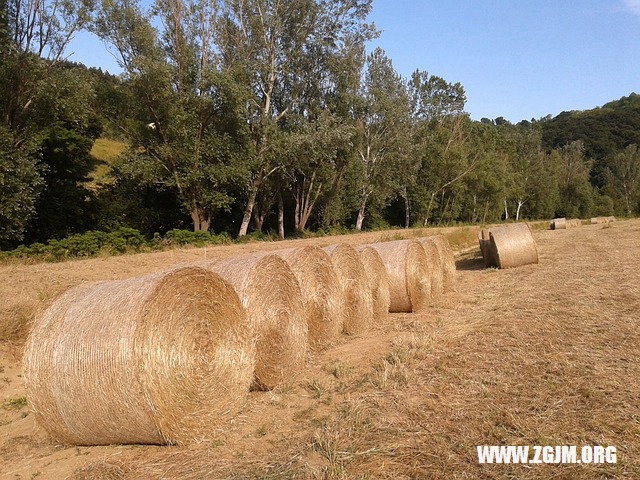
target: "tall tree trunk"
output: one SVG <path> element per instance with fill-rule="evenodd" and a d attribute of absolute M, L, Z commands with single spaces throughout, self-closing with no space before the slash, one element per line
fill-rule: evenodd
<path fill-rule="evenodd" d="M 433 192 L 431 195 L 428 207 L 426 216 L 424 221 L 423 226 L 427 227 L 429 222 L 431 209 L 432 208 L 433 200 L 436 194 L 436 192 Z"/>
<path fill-rule="evenodd" d="M 504 208 L 505 220 L 508 220 L 509 218 L 507 205 L 507 201 L 505 198 L 504 203 Z"/>
<path fill-rule="evenodd" d="M 200 208 L 196 206 L 192 208 L 191 215 L 193 226 L 194 232 L 203 231 L 208 231 L 211 221 L 211 217 L 207 214 Z"/>
<path fill-rule="evenodd" d="M 517 221 L 519 220 L 521 208 L 524 202 L 518 200 L 518 204 L 517 206 L 515 220 Z"/>
<path fill-rule="evenodd" d="M 406 187 L 404 187 L 404 192 L 403 196 L 405 205 L 405 229 L 408 229 L 410 226 L 410 205 L 408 197 L 408 195 Z"/>
<path fill-rule="evenodd" d="M 264 221 L 266 214 L 262 212 L 259 213 L 256 208 L 256 210 L 254 210 L 253 219 L 254 227 L 255 231 L 260 232 L 262 232 L 262 229 Z"/>
<path fill-rule="evenodd" d="M 253 210 L 254 207 L 258 189 L 258 183 L 254 181 L 247 202 L 243 218 L 238 235 L 239 236 L 244 236 L 247 234 L 249 223 L 251 219 Z"/>
<path fill-rule="evenodd" d="M 278 193 L 278 233 L 280 239 L 284 240 L 285 236 L 284 223 L 284 209 L 282 193 L 280 190 Z"/>
<path fill-rule="evenodd" d="M 356 222 L 356 226 L 355 227 L 358 231 L 362 230 L 362 227 L 365 214 L 366 204 L 367 200 L 366 196 L 363 196 L 360 209 L 359 210 Z"/>

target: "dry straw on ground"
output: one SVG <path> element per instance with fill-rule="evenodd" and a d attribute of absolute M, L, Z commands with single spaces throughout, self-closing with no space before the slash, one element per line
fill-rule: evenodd
<path fill-rule="evenodd" d="M 443 263 L 443 284 L 445 293 L 446 292 L 456 291 L 456 271 L 455 256 L 447 239 L 442 235 L 436 235 L 426 238 L 432 238 L 438 250 Z"/>
<path fill-rule="evenodd" d="M 502 269 L 538 263 L 538 256 L 537 247 L 532 235 L 530 227 L 527 223 L 517 223 L 490 229 L 490 253 L 496 263 L 497 267 Z"/>
<path fill-rule="evenodd" d="M 496 261 L 492 256 L 490 246 L 490 238 L 489 229 L 482 229 L 478 231 L 478 239 L 481 252 L 483 257 L 485 268 L 490 268 L 497 267 Z"/>
<path fill-rule="evenodd" d="M 339 280 L 331 262 L 329 255 L 317 246 L 305 246 L 305 247 L 280 250 L 273 253 L 285 260 L 293 272 L 299 284 L 304 301 L 307 314 L 309 344 L 311 348 L 316 349 L 325 347 L 332 343 L 339 335 L 343 326 L 342 295 Z"/>
<path fill-rule="evenodd" d="M 444 291 L 444 263 L 437 245 L 437 242 L 432 238 L 421 238 L 419 240 L 424 249 L 426 254 L 431 286 L 431 296 L 433 301 L 442 295 Z"/>
<path fill-rule="evenodd" d="M 564 218 L 556 218 L 551 221 L 551 225 L 550 226 L 551 230 L 554 230 L 565 229 L 568 227 L 566 218 L 562 217 Z"/>
<path fill-rule="evenodd" d="M 58 442 L 83 445 L 126 443 L 158 444 L 167 443 L 184 444 L 207 440 L 220 425 L 225 416 L 239 407 L 250 386 L 254 365 L 254 354 L 251 328 L 237 295 L 220 277 L 200 268 L 181 268 L 170 271 L 126 280 L 101 282 L 79 286 L 64 293 L 36 321 L 24 353 L 24 368 L 29 402 L 40 425 Z"/>
<path fill-rule="evenodd" d="M 256 348 L 255 389 L 271 389 L 292 380 L 297 372 L 305 363 L 308 340 L 308 328 L 305 308 L 300 288 L 293 272 L 283 259 L 275 255 L 254 254 L 241 256 L 217 262 L 207 262 L 202 265 L 218 274 L 233 286 L 247 312 L 247 316 L 254 329 Z"/>
<path fill-rule="evenodd" d="M 429 304 L 431 296 L 431 287 L 426 253 L 421 244 L 415 240 L 398 240 L 370 245 L 379 253 L 389 277 L 390 294 L 391 298 L 390 307 L 390 312 L 417 312 L 422 310 Z"/>
<path fill-rule="evenodd" d="M 386 270 L 379 253 L 370 246 L 364 245 L 358 248 L 360 255 L 369 284 L 373 303 L 374 320 L 379 321 L 385 318 L 389 312 L 390 300 L 390 296 L 389 279 Z"/>
<path fill-rule="evenodd" d="M 368 279 L 358 252 L 352 247 L 346 244 L 339 244 L 323 248 L 329 255 L 341 285 L 344 317 L 343 324 L 343 332 L 347 334 L 358 334 L 367 330 L 373 322 L 373 302 Z"/>

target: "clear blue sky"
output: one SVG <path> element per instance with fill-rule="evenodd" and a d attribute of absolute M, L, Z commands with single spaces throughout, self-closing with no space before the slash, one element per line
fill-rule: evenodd
<path fill-rule="evenodd" d="M 381 46 L 392 59 L 397 70 L 406 77 L 417 68 L 464 85 L 468 100 L 466 109 L 474 119 L 504 117 L 512 121 L 557 114 L 564 110 L 592 108 L 633 92 L 640 93 L 640 0 L 412 0 L 374 0 L 372 19 L 383 33 L 369 47 Z M 88 34 L 80 34 L 74 41 L 71 48 L 75 53 L 70 59 L 94 66 L 100 66 L 114 73 L 118 72 L 117 64 L 101 42 Z"/>

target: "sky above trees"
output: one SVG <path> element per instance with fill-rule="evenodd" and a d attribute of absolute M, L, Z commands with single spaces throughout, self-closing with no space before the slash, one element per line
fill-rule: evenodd
<path fill-rule="evenodd" d="M 381 46 L 393 61 L 397 71 L 407 78 L 417 67 L 465 86 L 468 100 L 466 108 L 473 119 L 503 117 L 514 122 L 550 114 L 555 115 L 565 110 L 588 109 L 640 89 L 640 10 L 640 0 L 581 0 L 577 2 L 526 0 L 511 2 L 504 0 L 489 0 L 482 2 L 470 0 L 441 1 L 375 0 L 371 18 L 382 32 L 379 38 L 369 44 L 369 51 Z M 113 73 L 120 71 L 115 58 L 97 38 L 86 32 L 76 35 L 69 51 L 74 53 L 69 59 L 91 66 L 101 67 Z"/>

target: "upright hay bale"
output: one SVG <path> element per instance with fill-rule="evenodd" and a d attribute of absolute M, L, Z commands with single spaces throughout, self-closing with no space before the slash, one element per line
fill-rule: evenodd
<path fill-rule="evenodd" d="M 444 292 L 443 261 L 440 255 L 440 252 L 433 238 L 422 238 L 418 240 L 424 248 L 426 255 L 431 287 L 431 299 L 433 300 L 441 296 Z"/>
<path fill-rule="evenodd" d="M 307 313 L 309 347 L 316 349 L 322 348 L 333 342 L 339 335 L 343 328 L 342 292 L 338 277 L 334 269 L 329 255 L 318 246 L 304 246 L 304 247 L 281 250 L 272 252 L 285 260 L 293 272 L 299 284 Z"/>
<path fill-rule="evenodd" d="M 433 239 L 443 261 L 443 277 L 444 291 L 447 292 L 455 291 L 456 287 L 456 270 L 455 257 L 448 241 L 443 235 L 437 235 L 427 238 L 433 238 Z"/>
<path fill-rule="evenodd" d="M 552 220 L 551 225 L 551 229 L 553 230 L 566 229 L 567 227 L 567 222 L 566 218 L 562 217 L 564 218 L 556 218 Z"/>
<path fill-rule="evenodd" d="M 527 223 L 518 223 L 490 229 L 490 250 L 498 268 L 505 269 L 530 264 L 538 264 L 538 254 L 536 244 L 533 238 L 530 227 Z"/>
<path fill-rule="evenodd" d="M 271 389 L 290 380 L 305 362 L 308 339 L 308 328 L 305 308 L 299 285 L 294 274 L 285 261 L 278 256 L 257 254 L 242 256 L 216 262 L 208 262 L 201 264 L 216 273 L 233 286 L 247 312 L 248 319 L 254 330 L 256 349 L 256 359 L 254 387 L 260 389 Z"/>
<path fill-rule="evenodd" d="M 211 272 L 191 267 L 125 280 L 94 283 L 73 288 L 62 295 L 36 321 L 26 345 L 23 361 L 28 400 L 38 422 L 57 442 L 81 445 L 101 445 L 121 443 L 152 444 L 176 443 L 181 444 L 207 440 L 227 414 L 239 408 L 250 386 L 254 365 L 254 354 L 251 328 L 237 295 L 229 285 Z"/>
<path fill-rule="evenodd" d="M 387 314 L 389 313 L 390 299 L 389 279 L 386 270 L 379 253 L 373 248 L 366 245 L 358 247 L 360 255 L 368 281 L 373 303 L 373 307 L 374 321 L 386 318 Z"/>
<path fill-rule="evenodd" d="M 428 261 L 424 248 L 417 240 L 398 240 L 389 242 L 371 244 L 371 247 L 377 250 L 385 266 L 389 279 L 391 301 L 390 306 L 390 312 L 417 312 L 423 310 L 429 303 L 431 296 L 431 287 L 428 266 Z"/>
<path fill-rule="evenodd" d="M 369 282 L 359 255 L 354 248 L 346 244 L 339 244 L 323 248 L 329 255 L 339 280 L 343 294 L 343 311 L 344 315 L 343 326 L 343 333 L 351 335 L 366 331 L 370 326 L 373 320 L 373 301 L 369 287 Z"/>
<path fill-rule="evenodd" d="M 493 268 L 497 267 L 496 262 L 491 253 L 490 244 L 490 235 L 488 229 L 482 229 L 478 231 L 478 237 L 480 249 L 483 257 L 484 263 L 485 268 Z"/>

